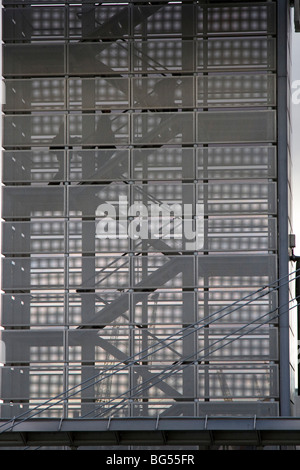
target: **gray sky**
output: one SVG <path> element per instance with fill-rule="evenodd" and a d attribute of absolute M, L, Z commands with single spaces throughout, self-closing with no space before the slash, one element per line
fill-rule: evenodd
<path fill-rule="evenodd" d="M 295 254 L 300 255 L 300 33 L 293 32 L 292 37 L 292 48 L 291 52 L 292 64 L 292 84 L 295 88 L 292 88 L 291 111 L 292 127 L 291 142 L 293 169 L 292 167 L 293 183 L 293 230 L 296 235 L 296 245 Z"/>

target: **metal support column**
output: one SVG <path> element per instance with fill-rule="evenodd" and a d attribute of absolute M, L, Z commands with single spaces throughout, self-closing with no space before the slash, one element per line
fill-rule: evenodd
<path fill-rule="evenodd" d="M 280 416 L 290 416 L 290 375 L 289 352 L 289 311 L 288 307 L 289 297 L 289 291 L 286 282 L 289 270 L 288 235 L 288 159 L 287 155 L 288 149 L 287 114 L 287 63 L 288 3 L 286 0 L 278 0 L 277 5 L 277 67 L 278 73 L 277 96 L 278 109 L 277 118 L 278 146 L 278 244 L 279 248 L 278 261 L 278 278 L 282 280 L 279 283 L 279 312 L 280 344 Z"/>

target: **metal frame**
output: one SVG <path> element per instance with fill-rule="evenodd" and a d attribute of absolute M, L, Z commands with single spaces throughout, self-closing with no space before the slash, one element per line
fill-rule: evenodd
<path fill-rule="evenodd" d="M 21 423 L 15 422 L 10 424 L 8 432 L 0 432 L 0 447 L 68 446 L 73 449 L 84 446 L 95 447 L 104 447 L 125 445 L 136 446 L 163 446 L 167 445 L 192 446 L 221 446 L 225 445 L 240 446 L 291 446 L 300 445 L 300 418 L 246 417 L 210 417 L 206 416 L 199 418 L 127 418 L 94 420 L 84 419 L 35 419 Z M 0 421 L 0 430 L 6 427 L 6 421 Z"/>

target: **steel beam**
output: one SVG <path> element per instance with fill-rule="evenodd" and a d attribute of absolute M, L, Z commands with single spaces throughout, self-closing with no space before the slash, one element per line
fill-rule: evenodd
<path fill-rule="evenodd" d="M 177 418 L 124 418 L 102 419 L 33 419 L 25 421 L 0 421 L 0 447 L 45 446 L 68 446 L 74 448 L 82 446 L 117 446 L 121 445 L 150 446 L 178 445 L 221 446 L 225 445 L 244 446 L 266 446 L 283 445 L 295 446 L 300 445 L 300 418 L 266 417 L 211 417 L 192 418 L 183 417 Z"/>

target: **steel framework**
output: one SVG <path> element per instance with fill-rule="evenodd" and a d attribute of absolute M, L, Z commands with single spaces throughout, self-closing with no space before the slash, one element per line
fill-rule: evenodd
<path fill-rule="evenodd" d="M 291 231 L 289 211 L 288 81 L 289 4 L 286 0 L 235 2 L 201 1 L 102 2 L 3 0 L 3 73 L 7 98 L 3 107 L 3 262 L 1 339 L 6 354 L 1 371 L 1 416 L 10 432 L 0 432 L 0 445 L 42 445 L 49 437 L 47 430 L 69 428 L 76 447 L 85 433 L 90 444 L 95 441 L 84 426 L 101 427 L 101 439 L 105 439 L 106 417 L 120 423 L 121 431 L 105 443 L 114 445 L 133 423 L 143 423 L 129 440 L 153 426 L 154 420 L 169 417 L 190 440 L 194 423 L 203 423 L 201 416 L 231 415 L 271 417 L 290 415 L 293 366 L 290 362 L 289 335 L 295 329 L 289 313 L 296 301 L 290 297 L 288 235 Z M 70 445 L 67 434 L 55 431 L 48 444 Z M 40 443 L 36 442 L 35 425 L 39 427 Z M 168 429 L 163 442 L 173 441 Z M 258 443 L 256 431 L 248 439 Z M 18 421 L 17 431 L 10 425 Z"/>

